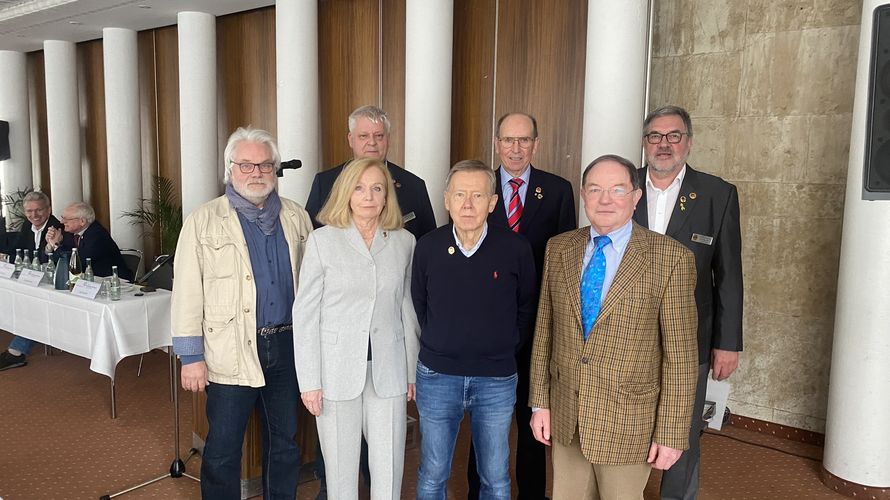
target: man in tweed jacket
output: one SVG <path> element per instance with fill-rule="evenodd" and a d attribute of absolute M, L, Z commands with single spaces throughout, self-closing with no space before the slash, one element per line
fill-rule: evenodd
<path fill-rule="evenodd" d="M 535 409 L 530 423 L 536 438 L 549 446 L 553 437 L 554 500 L 583 498 L 598 499 L 641 499 L 651 468 L 669 469 L 688 445 L 688 429 L 695 393 L 697 368 L 695 282 L 695 265 L 692 253 L 677 242 L 639 226 L 630 219 L 642 193 L 633 163 L 612 154 L 594 160 L 584 171 L 581 194 L 591 226 L 557 235 L 548 243 L 533 347 L 529 404 Z M 596 251 L 593 239 L 598 236 L 610 237 L 602 251 L 606 260 L 599 311 L 586 340 L 582 331 L 581 281 L 584 269 Z"/>

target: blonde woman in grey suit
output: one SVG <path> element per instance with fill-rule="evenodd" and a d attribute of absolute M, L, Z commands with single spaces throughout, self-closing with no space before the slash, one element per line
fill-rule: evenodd
<path fill-rule="evenodd" d="M 329 499 L 358 499 L 359 459 L 362 433 L 368 442 L 371 479 L 371 499 L 400 499 L 406 428 L 406 402 L 415 398 L 415 368 L 419 346 L 419 328 L 410 293 L 410 270 L 415 241 L 413 235 L 403 228 L 402 218 L 389 172 L 380 160 L 365 158 L 349 163 L 335 182 L 329 198 L 316 218 L 325 225 L 310 234 L 300 272 L 300 282 L 293 308 L 294 319 L 295 364 L 303 403 L 311 414 L 316 416 L 321 447 L 324 455 Z"/>

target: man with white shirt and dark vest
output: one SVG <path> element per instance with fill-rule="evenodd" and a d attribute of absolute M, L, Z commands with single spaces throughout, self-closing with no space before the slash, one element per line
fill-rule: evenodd
<path fill-rule="evenodd" d="M 718 177 L 695 170 L 686 163 L 694 141 L 691 120 L 686 110 L 676 106 L 664 106 L 651 112 L 644 121 L 643 142 L 648 167 L 638 170 L 643 196 L 635 210 L 634 219 L 638 224 L 673 238 L 691 250 L 695 256 L 697 279 L 695 295 L 698 311 L 698 338 L 699 358 L 697 390 L 689 438 L 689 447 L 672 467 L 663 474 L 660 498 L 690 500 L 698 497 L 701 422 L 709 370 L 715 380 L 725 380 L 737 369 L 742 343 L 743 281 L 742 274 L 739 200 L 735 186 Z"/>
<path fill-rule="evenodd" d="M 15 255 L 16 249 L 28 249 L 32 251 L 33 257 L 41 263 L 47 262 L 46 239 L 47 232 L 51 228 L 61 229 L 62 225 L 51 213 L 51 204 L 49 199 L 44 193 L 37 191 L 32 191 L 23 196 L 23 210 L 28 223 L 23 223 L 18 233 L 7 233 L 7 240 L 2 251 L 9 255 Z M 27 365 L 26 357 L 30 352 L 36 342 L 16 335 L 9 345 L 8 350 L 0 354 L 0 371 Z"/>

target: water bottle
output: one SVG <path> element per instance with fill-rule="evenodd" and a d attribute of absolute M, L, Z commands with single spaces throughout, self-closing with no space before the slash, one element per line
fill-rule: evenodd
<path fill-rule="evenodd" d="M 75 246 L 72 250 L 68 264 L 68 269 L 69 273 L 68 284 L 69 290 L 72 290 L 77 281 L 80 277 L 82 270 L 80 258 L 78 254 L 78 250 Z"/>
<path fill-rule="evenodd" d="M 16 255 L 14 263 L 15 267 L 15 276 L 17 277 L 20 273 L 23 268 L 23 260 L 22 249 L 16 249 Z"/>
<path fill-rule="evenodd" d="M 44 268 L 44 278 L 47 283 L 51 285 L 55 284 L 54 283 L 55 267 L 52 256 L 53 258 L 52 252 L 47 253 L 48 258 L 47 262 Z"/>
<path fill-rule="evenodd" d="M 117 270 L 117 266 L 112 266 L 112 274 L 109 285 L 109 298 L 113 301 L 120 300 L 121 296 L 121 283 L 118 274 Z"/>
<path fill-rule="evenodd" d="M 25 254 L 23 261 L 23 269 L 32 269 L 32 262 L 31 251 L 30 249 L 26 249 L 24 250 Z"/>
<path fill-rule="evenodd" d="M 91 264 L 91 258 L 86 258 L 86 267 L 82 274 L 82 279 L 88 281 L 93 282 L 95 281 L 94 277 L 94 273 Z"/>

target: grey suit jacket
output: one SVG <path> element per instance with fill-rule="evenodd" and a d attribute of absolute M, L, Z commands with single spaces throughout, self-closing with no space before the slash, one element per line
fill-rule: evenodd
<path fill-rule="evenodd" d="M 322 389 L 324 399 L 339 401 L 354 399 L 362 393 L 365 384 L 369 338 L 373 359 L 372 372 L 374 387 L 380 397 L 392 397 L 407 393 L 407 383 L 414 383 L 420 331 L 410 294 L 410 274 L 415 238 L 406 230 L 388 231 L 378 230 L 369 250 L 355 227 L 341 228 L 325 226 L 310 233 L 300 271 L 299 285 L 293 308 L 295 364 L 301 392 Z"/>

